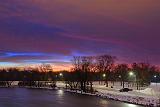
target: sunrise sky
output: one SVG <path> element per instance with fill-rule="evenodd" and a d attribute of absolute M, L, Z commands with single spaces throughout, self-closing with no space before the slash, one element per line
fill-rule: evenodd
<path fill-rule="evenodd" d="M 149 62 L 153 64 L 160 65 L 160 0 L 0 0 L 0 66 L 25 66 L 43 63 L 52 63 L 56 69 L 68 69 L 71 65 L 70 61 L 72 58 L 72 56 L 79 55 L 94 55 L 107 53 L 118 57 L 118 62 L 123 63 L 131 63 L 137 61 L 145 61 Z"/>

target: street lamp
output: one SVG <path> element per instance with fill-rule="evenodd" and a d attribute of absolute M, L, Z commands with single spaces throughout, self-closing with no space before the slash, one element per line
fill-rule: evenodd
<path fill-rule="evenodd" d="M 63 79 L 63 73 L 59 73 L 59 78 L 61 82 Z"/>
<path fill-rule="evenodd" d="M 61 77 L 64 75 L 61 73 L 58 75 Z"/>
<path fill-rule="evenodd" d="M 135 82 L 137 83 L 137 91 L 138 89 L 138 85 L 136 73 L 135 75 L 133 71 L 130 71 L 129 73 L 129 77 L 130 76 L 135 78 Z"/>
<path fill-rule="evenodd" d="M 156 84 L 157 87 L 157 75 L 154 75 L 155 80 Z"/>
<path fill-rule="evenodd" d="M 156 74 L 155 76 L 154 74 L 154 78 L 157 78 Z"/>
<path fill-rule="evenodd" d="M 129 75 L 132 76 L 135 74 L 133 72 L 129 72 Z"/>
<path fill-rule="evenodd" d="M 104 79 L 106 76 L 106 74 L 101 75 L 103 76 Z"/>
<path fill-rule="evenodd" d="M 106 74 L 105 73 L 101 76 L 103 77 L 103 81 L 107 80 L 106 79 Z"/>

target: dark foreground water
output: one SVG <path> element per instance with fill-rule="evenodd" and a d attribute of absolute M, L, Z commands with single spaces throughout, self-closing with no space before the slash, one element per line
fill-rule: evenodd
<path fill-rule="evenodd" d="M 120 102 L 114 101 L 98 98 L 99 97 L 88 96 L 64 92 L 61 90 L 55 91 L 57 90 L 50 90 L 34 89 L 16 88 L 0 88 L 0 107 L 139 107 L 141 106 Z"/>

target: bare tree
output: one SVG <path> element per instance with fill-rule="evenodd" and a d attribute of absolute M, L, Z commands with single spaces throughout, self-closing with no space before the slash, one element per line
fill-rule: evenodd
<path fill-rule="evenodd" d="M 108 88 L 108 80 L 111 70 L 113 67 L 116 57 L 115 56 L 107 55 L 100 55 L 102 56 L 97 56 L 97 68 L 99 71 L 100 72 L 104 73 L 105 75 L 106 88 L 107 86 Z"/>
<path fill-rule="evenodd" d="M 132 66 L 132 70 L 135 72 L 137 85 L 137 89 L 139 89 L 140 86 L 142 86 L 147 83 L 148 85 L 150 81 L 150 76 L 149 78 L 150 74 L 151 68 L 150 64 L 146 63 L 133 63 Z"/>
<path fill-rule="evenodd" d="M 123 87 L 124 88 L 125 81 L 127 81 L 128 73 L 129 68 L 127 64 L 118 64 L 115 68 L 116 73 L 118 74 L 118 78 L 120 79 L 121 83 L 121 84 Z"/>
<path fill-rule="evenodd" d="M 44 63 L 40 65 L 39 68 L 41 72 L 47 72 L 52 71 L 52 67 L 51 64 L 46 64 Z"/>
<path fill-rule="evenodd" d="M 52 65 L 50 64 L 43 64 L 39 66 L 39 71 L 43 73 L 44 73 L 44 77 L 43 80 L 50 80 L 52 77 L 52 75 L 48 75 L 50 71 L 51 72 L 53 71 Z M 51 73 L 50 73 L 50 74 L 51 74 Z"/>
<path fill-rule="evenodd" d="M 86 93 L 86 89 L 87 87 L 85 86 L 89 85 L 90 82 L 91 88 L 92 90 L 92 86 L 91 75 L 89 78 L 89 72 L 92 72 L 93 64 L 93 57 L 91 56 L 82 56 L 81 59 L 82 59 L 81 62 L 82 70 L 84 73 L 84 90 Z"/>
<path fill-rule="evenodd" d="M 92 72 L 94 67 L 93 66 L 93 57 L 89 56 L 74 56 L 72 61 L 73 67 L 73 71 L 76 72 L 77 78 L 77 82 L 79 82 L 81 90 L 85 92 L 87 91 L 87 86 L 89 83 L 91 87 L 90 87 L 92 90 L 92 86 L 91 75 L 89 79 L 89 77 L 90 73 L 88 72 Z M 73 80 L 72 83 L 73 85 Z"/>
<path fill-rule="evenodd" d="M 73 71 L 70 73 L 72 74 L 68 76 L 67 81 L 66 83 L 69 84 L 70 88 L 71 89 L 75 89 L 79 88 L 80 85 L 81 91 L 83 89 L 83 85 L 82 76 L 81 71 L 82 73 L 81 62 L 81 57 L 79 56 L 73 56 L 73 57 L 72 61 L 71 59 L 73 67 L 71 71 Z"/>

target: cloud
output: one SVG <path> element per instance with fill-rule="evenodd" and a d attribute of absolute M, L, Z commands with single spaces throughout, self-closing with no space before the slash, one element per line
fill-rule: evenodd
<path fill-rule="evenodd" d="M 136 0 L 132 1 L 124 0 L 120 1 L 104 0 L 83 0 L 79 1 L 71 0 L 66 1 L 64 0 L 22 0 L 1 0 L 0 9 L 0 47 L 1 51 L 0 56 L 0 60 L 3 62 L 18 62 L 29 63 L 33 62 L 35 63 L 48 62 L 52 62 L 58 64 L 57 61 L 64 63 L 63 58 L 72 56 L 78 53 L 78 55 L 90 54 L 91 55 L 106 53 L 111 54 L 118 56 L 120 60 L 127 62 L 142 60 L 148 60 L 153 63 L 159 64 L 159 56 L 160 52 L 159 48 L 160 42 L 159 43 L 160 35 L 159 37 L 160 32 L 158 28 L 160 27 L 160 16 L 159 14 L 160 10 L 159 5 L 160 1 L 140 0 L 142 1 Z M 5 55 L 9 52 L 13 54 L 10 56 Z M 61 57 L 56 58 L 59 54 Z M 70 57 L 66 60 L 69 61 Z"/>

